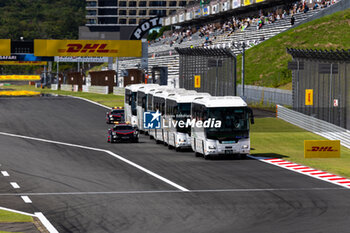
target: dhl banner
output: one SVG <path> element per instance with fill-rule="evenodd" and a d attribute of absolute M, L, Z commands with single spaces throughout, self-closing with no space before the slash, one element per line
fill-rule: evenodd
<path fill-rule="evenodd" d="M 34 56 L 64 56 L 97 57 L 142 57 L 142 47 L 141 40 L 43 40 L 39 39 L 34 41 Z"/>
<path fill-rule="evenodd" d="M 307 158 L 340 158 L 340 141 L 338 140 L 305 140 L 304 143 L 304 157 Z"/>
<path fill-rule="evenodd" d="M 41 80 L 40 75 L 0 75 L 0 81 L 5 80 Z"/>
<path fill-rule="evenodd" d="M 11 56 L 11 40 L 9 39 L 0 39 L 0 56 Z"/>
<path fill-rule="evenodd" d="M 194 81 L 195 81 L 194 86 L 196 88 L 200 88 L 201 84 L 201 79 L 200 81 L 201 77 L 200 75 L 195 75 L 194 78 L 195 78 Z"/>
<path fill-rule="evenodd" d="M 47 61 L 0 61 L 0 65 L 47 65 Z"/>

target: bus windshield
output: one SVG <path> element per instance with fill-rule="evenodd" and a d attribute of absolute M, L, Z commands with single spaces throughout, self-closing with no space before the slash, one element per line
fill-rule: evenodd
<path fill-rule="evenodd" d="M 191 108 L 191 103 L 179 103 L 178 106 L 178 110 L 176 118 L 178 120 L 182 120 L 185 122 L 190 118 Z M 177 126 L 177 132 L 179 132 L 186 133 L 190 135 L 191 131 L 191 127 L 181 127 Z"/>
<path fill-rule="evenodd" d="M 207 138 L 221 141 L 230 140 L 236 140 L 242 138 L 249 138 L 249 116 L 247 108 L 237 107 L 230 107 L 226 108 L 208 108 L 207 118 L 215 118 L 215 120 L 221 120 L 221 128 L 207 128 L 206 130 Z"/>
<path fill-rule="evenodd" d="M 131 103 L 131 105 L 132 115 L 136 116 L 137 114 L 137 108 L 136 110 L 137 102 L 137 92 L 132 92 Z"/>

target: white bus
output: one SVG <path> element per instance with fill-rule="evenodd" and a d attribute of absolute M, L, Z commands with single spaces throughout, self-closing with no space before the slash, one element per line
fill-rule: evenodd
<path fill-rule="evenodd" d="M 236 154 L 240 157 L 244 157 L 250 153 L 250 137 L 249 133 L 250 127 L 250 123 L 254 124 L 254 119 L 252 111 L 243 100 L 242 98 L 233 96 L 227 96 L 223 97 L 213 97 L 198 99 L 194 100 L 191 105 L 191 119 L 196 123 L 194 127 L 191 127 L 191 146 L 197 157 L 202 154 L 206 160 L 215 155 L 228 154 Z M 208 128 L 201 126 L 200 122 L 205 123 Z"/>
<path fill-rule="evenodd" d="M 209 93 L 193 93 L 189 92 L 184 94 L 169 95 L 166 101 L 166 110 L 165 114 L 166 118 L 164 122 L 168 126 L 172 126 L 164 128 L 166 132 L 164 134 L 164 142 L 167 144 L 169 149 L 174 148 L 178 151 L 187 148 L 191 148 L 191 141 L 190 137 L 191 133 L 191 126 L 186 126 L 181 127 L 178 123 L 182 121 L 187 123 L 187 119 L 191 119 L 191 103 L 196 99 L 207 97 L 211 97 Z"/>
<path fill-rule="evenodd" d="M 147 111 L 152 112 L 152 111 L 156 111 L 155 107 L 154 109 L 154 104 L 153 100 L 154 98 L 154 94 L 157 92 L 163 92 L 161 91 L 166 90 L 170 88 L 167 86 L 160 86 L 154 89 L 151 89 L 147 94 Z M 154 129 L 152 135 L 150 134 L 151 130 L 149 129 L 144 129 L 145 134 L 149 134 L 151 139 L 154 137 Z M 172 89 L 171 87 L 170 89 Z"/>
<path fill-rule="evenodd" d="M 133 127 L 137 126 L 137 108 L 136 110 L 137 102 L 137 91 L 140 87 L 146 85 L 144 84 L 135 84 L 131 85 L 128 85 L 125 89 L 124 111 L 125 122 L 126 121 L 127 121 L 131 123 Z"/>
<path fill-rule="evenodd" d="M 138 121 L 137 124 L 140 131 L 140 132 L 144 132 L 144 128 L 143 121 L 144 112 L 148 111 L 147 106 L 148 100 L 147 102 L 148 93 L 149 93 L 156 90 L 156 88 L 161 87 L 157 84 L 145 84 L 145 85 L 140 87 L 137 92 L 137 117 Z"/>
<path fill-rule="evenodd" d="M 186 93 L 195 93 L 195 91 L 189 91 L 185 89 L 180 88 L 180 89 L 169 88 L 161 91 L 156 91 L 154 95 L 153 94 L 153 99 L 154 111 L 158 110 L 161 114 L 161 120 L 162 124 L 164 123 L 166 119 L 165 115 L 166 103 L 166 98 L 170 95 L 180 94 L 184 95 Z M 164 134 L 165 132 L 164 125 L 162 125 L 161 129 L 151 129 L 150 131 L 150 135 L 153 136 L 157 143 L 165 142 L 164 139 Z"/>

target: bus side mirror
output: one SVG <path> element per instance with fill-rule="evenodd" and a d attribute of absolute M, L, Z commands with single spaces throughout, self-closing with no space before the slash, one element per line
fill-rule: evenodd
<path fill-rule="evenodd" d="M 254 117 L 253 110 L 250 108 L 248 108 L 248 111 L 251 124 L 252 124 L 256 123 L 254 121 Z"/>

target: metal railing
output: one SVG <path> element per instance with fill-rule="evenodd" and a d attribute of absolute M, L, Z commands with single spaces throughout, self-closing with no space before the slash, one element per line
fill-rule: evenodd
<path fill-rule="evenodd" d="M 297 126 L 304 129 L 314 133 L 331 140 L 340 140 L 341 144 L 342 145 L 350 149 L 350 131 L 330 123 L 292 110 L 279 105 L 277 105 L 277 117 Z"/>
<path fill-rule="evenodd" d="M 293 102 L 292 95 L 292 91 L 287 90 L 283 90 L 275 88 L 271 88 L 263 87 L 259 86 L 245 85 L 245 94 L 246 100 L 250 103 L 261 103 L 265 105 L 272 104 L 274 105 L 277 104 L 292 106 Z M 238 96 L 241 96 L 241 85 L 237 85 L 237 90 Z"/>

